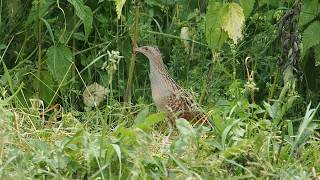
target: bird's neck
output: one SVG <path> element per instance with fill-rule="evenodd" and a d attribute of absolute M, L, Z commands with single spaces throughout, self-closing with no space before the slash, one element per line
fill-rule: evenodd
<path fill-rule="evenodd" d="M 155 102 L 157 102 L 157 98 L 160 98 L 168 96 L 172 93 L 171 87 L 169 82 L 170 80 L 171 79 L 166 67 L 161 58 L 159 59 L 149 59 L 150 63 L 150 79 L 152 91 L 153 99 L 154 97 Z"/>
<path fill-rule="evenodd" d="M 160 57 L 155 58 L 157 59 L 149 59 L 150 65 L 150 76 L 155 76 L 156 80 L 162 80 L 163 78 L 163 76 L 169 76 L 169 74 L 167 70 L 166 66 L 163 62 L 162 58 Z"/>

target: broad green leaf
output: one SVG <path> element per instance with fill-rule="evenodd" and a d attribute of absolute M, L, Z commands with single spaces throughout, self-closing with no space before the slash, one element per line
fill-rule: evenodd
<path fill-rule="evenodd" d="M 312 122 L 312 121 L 314 118 L 320 105 L 320 104 L 315 108 L 314 109 L 310 109 L 311 105 L 311 103 L 309 103 L 304 117 L 303 120 L 300 125 L 297 133 L 296 136 L 295 142 L 294 142 L 291 153 L 292 153 L 302 145 L 303 145 L 308 138 L 314 131 L 317 127 L 318 126 L 317 124 Z"/>
<path fill-rule="evenodd" d="M 122 175 L 122 163 L 121 158 L 122 160 L 121 154 L 121 150 L 119 145 L 117 144 L 111 144 L 111 145 L 115 151 L 118 157 L 119 163 L 119 177 L 123 176 Z"/>
<path fill-rule="evenodd" d="M 115 0 L 116 10 L 117 14 L 117 18 L 120 19 L 122 14 L 122 9 L 126 1 L 127 0 Z"/>
<path fill-rule="evenodd" d="M 224 7 L 221 3 L 217 2 L 214 2 L 210 1 L 207 11 L 206 16 L 206 25 L 205 29 L 206 33 L 206 40 L 210 48 L 214 50 L 218 50 L 220 49 L 227 38 L 227 33 L 222 30 L 223 19 L 221 18 L 223 13 Z"/>
<path fill-rule="evenodd" d="M 6 49 L 8 47 L 4 44 L 0 44 L 0 50 Z"/>
<path fill-rule="evenodd" d="M 235 120 L 229 125 L 225 128 L 221 136 L 221 143 L 223 147 L 223 149 L 224 149 L 227 142 L 226 143 L 227 137 L 229 133 L 236 124 L 242 120 L 240 119 L 236 119 L 238 120 Z"/>
<path fill-rule="evenodd" d="M 85 38 L 87 39 L 90 33 L 91 33 L 93 20 L 93 13 L 89 6 L 84 5 L 83 1 L 81 0 L 68 0 L 69 3 L 72 4 L 75 9 L 76 13 L 76 14 L 82 21 L 84 25 L 85 33 Z"/>
<path fill-rule="evenodd" d="M 317 16 L 318 12 L 318 0 L 305 0 L 307 1 L 303 1 L 303 4 L 299 19 L 299 25 L 302 26 L 303 26 L 309 22 Z"/>
<path fill-rule="evenodd" d="M 36 1 L 33 1 L 32 3 L 32 7 L 28 16 L 27 23 L 28 24 L 30 24 L 37 20 L 39 19 L 37 18 L 42 18 L 48 13 L 49 7 L 56 1 L 52 0 L 40 0 Z"/>
<path fill-rule="evenodd" d="M 320 44 L 319 44 L 315 46 L 314 49 L 314 53 L 316 66 L 319 66 L 320 64 Z"/>
<path fill-rule="evenodd" d="M 141 129 L 145 131 L 149 130 L 153 127 L 152 126 L 164 120 L 166 116 L 165 117 L 165 113 L 162 112 L 158 113 L 152 114 L 145 118 L 143 118 L 144 121 L 140 123 L 134 125 L 134 127 L 136 127 Z M 145 113 L 147 112 L 142 112 Z M 140 115 L 143 116 L 145 115 Z"/>
<path fill-rule="evenodd" d="M 237 4 L 235 3 L 231 3 L 226 5 L 227 6 L 227 10 L 224 15 L 223 18 L 223 22 L 222 29 L 226 31 L 231 39 L 232 39 L 235 44 L 237 44 L 238 40 L 242 38 L 242 28 L 244 24 L 245 18 L 243 13 L 243 9 Z"/>
<path fill-rule="evenodd" d="M 320 44 L 320 21 L 316 21 L 307 27 L 307 28 L 303 33 L 303 40 L 302 38 L 303 46 L 303 52 L 305 52 L 310 48 L 318 44 Z M 303 53 L 303 57 L 305 54 L 306 53 Z"/>
<path fill-rule="evenodd" d="M 149 107 L 144 108 L 142 111 L 140 111 L 134 121 L 134 124 L 137 125 L 143 123 L 149 113 Z"/>
<path fill-rule="evenodd" d="M 64 82 L 69 79 L 70 75 L 70 66 L 72 66 L 73 60 L 73 58 L 72 53 L 70 49 L 64 46 L 51 46 L 47 51 L 47 65 L 50 72 L 54 78 L 58 83 L 61 83 L 63 80 L 64 79 Z M 69 74 L 68 72 L 69 70 Z"/>
<path fill-rule="evenodd" d="M 244 15 L 247 17 L 250 15 L 253 9 L 255 2 L 255 0 L 240 0 L 240 5 L 242 6 Z"/>
<path fill-rule="evenodd" d="M 182 118 L 178 119 L 176 121 L 176 126 L 182 136 L 183 137 L 192 135 L 193 137 L 195 134 L 195 132 L 193 128 L 190 123 L 186 120 Z"/>

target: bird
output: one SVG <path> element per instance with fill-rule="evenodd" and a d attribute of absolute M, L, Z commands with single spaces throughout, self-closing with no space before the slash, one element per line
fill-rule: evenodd
<path fill-rule="evenodd" d="M 166 66 L 163 61 L 161 53 L 157 46 L 144 46 L 140 47 L 137 47 L 133 49 L 135 53 L 141 53 L 147 57 L 149 61 L 150 67 L 150 71 L 149 76 L 151 84 L 152 97 L 158 111 L 166 112 L 168 118 L 171 125 L 174 125 L 175 120 L 178 118 L 183 118 L 192 123 L 193 124 L 208 124 L 208 118 L 205 113 L 202 112 L 197 104 L 193 99 L 191 94 L 186 90 L 179 85 L 171 76 L 168 71 Z"/>

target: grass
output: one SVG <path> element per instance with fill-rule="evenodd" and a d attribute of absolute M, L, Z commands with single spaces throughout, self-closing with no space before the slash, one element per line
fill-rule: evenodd
<path fill-rule="evenodd" d="M 0 152 L 0 179 L 162 179 L 249 179 L 253 178 L 264 179 L 317 179 L 320 171 L 318 132 L 315 131 L 316 125 L 313 120 L 317 108 L 312 109 L 310 104 L 306 111 L 306 115 L 294 121 L 287 120 L 277 124 L 269 118 L 263 118 L 264 108 L 249 103 L 245 100 L 230 102 L 224 106 L 218 105 L 209 111 L 212 115 L 214 127 L 212 131 L 208 128 L 200 126 L 192 127 L 186 120 L 178 119 L 173 133 L 169 133 L 165 115 L 161 113 L 149 112 L 149 106 L 142 105 L 131 107 L 134 113 L 122 114 L 121 105 L 110 107 L 106 106 L 98 110 L 82 112 L 73 111 L 67 112 L 57 107 L 48 112 L 44 112 L 41 108 L 20 109 L 12 108 L 4 98 L 1 102 L 0 121 L 1 125 Z M 292 123 L 299 123 L 298 130 L 293 129 Z"/>
<path fill-rule="evenodd" d="M 140 1 L 127 1 L 122 11 L 122 18 L 118 20 L 114 3 L 119 1 L 27 1 L 21 5 L 20 0 L 0 1 L 0 38 L 0 63 L 0 179 L 179 179 L 320 179 L 319 102 L 316 91 L 312 92 L 307 86 L 317 83 L 299 75 L 290 69 L 284 73 L 280 70 L 279 59 L 282 50 L 279 44 L 279 20 L 291 7 L 290 3 L 273 1 L 254 2 L 252 12 L 246 19 L 243 40 L 236 46 L 228 39 L 218 51 L 208 48 L 205 29 L 207 6 L 211 1 L 169 1 L 138 3 Z M 182 86 L 200 94 L 195 94 L 212 120 L 213 129 L 202 126 L 193 126 L 183 119 L 176 119 L 176 127 L 171 132 L 165 114 L 156 111 L 151 99 L 147 60 L 132 53 L 132 47 L 150 44 L 159 46 L 170 73 Z M 98 108 L 87 108 L 82 102 L 84 89 L 96 83 L 108 89 L 107 98 Z M 182 28 L 188 28 L 191 34 L 188 40 L 190 47 L 186 47 L 185 39 L 179 34 Z M 107 51 L 117 50 L 122 58 L 111 62 Z M 312 75 L 312 80 L 316 79 L 317 71 L 308 68 L 304 70 Z M 54 49 L 56 53 L 48 53 L 49 49 Z M 59 68 L 47 62 L 54 62 Z M 227 4 L 233 1 L 222 1 Z M 313 54 L 310 48 L 309 54 Z"/>

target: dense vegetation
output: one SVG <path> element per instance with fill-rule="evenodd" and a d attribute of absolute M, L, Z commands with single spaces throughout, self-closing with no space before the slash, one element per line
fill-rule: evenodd
<path fill-rule="evenodd" d="M 320 5 L 318 0 L 295 1 L 291 0 L 236 0 L 232 1 L 212 0 L 101 0 L 97 1 L 81 0 L 0 0 L 0 179 L 212 179 L 222 179 L 230 177 L 238 179 L 256 178 L 269 179 L 320 179 L 319 107 L 320 79 Z M 191 92 L 211 119 L 214 128 L 195 126 L 182 119 L 176 120 L 176 127 L 171 134 L 165 114 L 156 110 L 152 102 L 149 78 L 149 65 L 146 58 L 131 51 L 138 45 L 157 45 L 173 78 Z"/>

